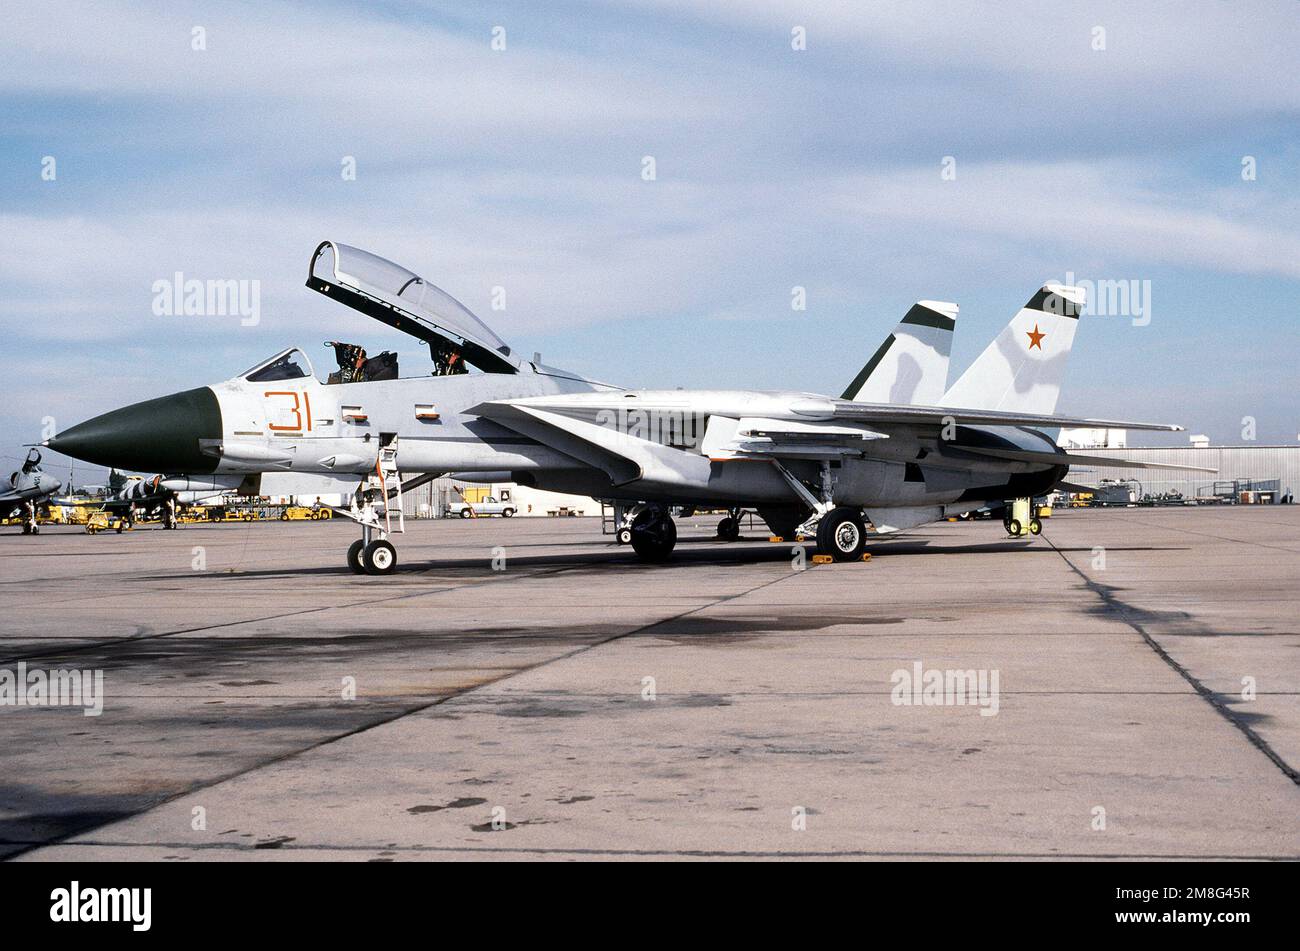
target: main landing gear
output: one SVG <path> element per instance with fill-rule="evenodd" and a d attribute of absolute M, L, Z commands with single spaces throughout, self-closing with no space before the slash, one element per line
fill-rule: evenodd
<path fill-rule="evenodd" d="M 24 502 L 22 520 L 22 534 L 27 535 L 32 535 L 39 534 L 39 525 L 35 506 L 30 502 Z"/>
<path fill-rule="evenodd" d="M 740 522 L 743 512 L 741 508 L 731 508 L 727 516 L 720 520 L 716 529 L 717 539 L 728 542 L 735 542 L 740 536 Z"/>
<path fill-rule="evenodd" d="M 836 562 L 855 561 L 860 560 L 865 549 L 867 534 L 866 522 L 859 508 L 834 504 L 835 480 L 828 461 L 822 461 L 820 468 L 819 498 L 779 461 L 773 460 L 777 470 L 796 493 L 812 511 L 811 517 L 795 530 L 799 534 L 810 535 L 815 532 L 819 553 L 830 556 Z"/>
<path fill-rule="evenodd" d="M 677 536 L 675 525 L 666 507 L 655 505 L 646 505 L 632 517 L 629 529 L 631 545 L 638 556 L 643 560 L 653 562 L 661 562 L 667 560 L 676 544 Z"/>
<path fill-rule="evenodd" d="M 865 547 L 867 534 L 865 522 L 861 514 L 856 508 L 841 506 L 833 509 L 819 520 L 817 528 L 817 546 L 820 553 L 829 555 L 836 561 L 855 561 L 861 559 Z"/>
<path fill-rule="evenodd" d="M 670 510 L 667 506 L 656 503 L 641 502 L 625 507 L 616 504 L 615 538 L 619 545 L 630 545 L 643 561 L 660 562 L 667 560 L 676 544 L 677 534 Z"/>

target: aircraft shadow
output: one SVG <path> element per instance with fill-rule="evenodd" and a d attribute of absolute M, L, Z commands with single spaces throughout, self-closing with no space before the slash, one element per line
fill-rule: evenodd
<path fill-rule="evenodd" d="M 506 567 L 562 570 L 588 567 L 628 571 L 660 570 L 685 565 L 728 567 L 733 566 L 790 563 L 795 545 L 802 545 L 809 557 L 816 552 L 814 543 L 772 542 L 742 539 L 726 544 L 711 538 L 689 538 L 680 540 L 670 560 L 662 563 L 642 563 L 630 548 L 609 543 L 594 551 L 587 542 L 585 551 L 538 554 L 515 554 L 519 548 L 540 546 L 505 546 Z M 935 545 L 933 539 L 917 538 L 868 544 L 867 551 L 880 558 L 898 555 L 946 556 L 1013 552 L 1054 556 L 1059 552 L 1092 554 L 1093 548 L 1035 546 L 1031 540 L 1012 540 L 960 545 Z M 404 555 L 399 546 L 398 576 L 445 575 L 449 580 L 476 578 L 492 573 L 492 555 L 425 560 Z M 350 575 L 349 569 L 342 564 L 336 565 L 239 570 L 217 575 L 232 578 Z M 1108 551 L 1146 552 L 1186 550 L 1168 546 L 1113 546 Z M 194 577 L 193 573 L 152 576 L 174 580 Z M 551 549 L 567 546 L 548 545 Z"/>

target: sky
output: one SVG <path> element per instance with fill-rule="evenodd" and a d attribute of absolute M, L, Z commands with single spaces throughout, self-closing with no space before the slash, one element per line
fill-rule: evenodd
<path fill-rule="evenodd" d="M 325 238 L 363 247 L 418 272 L 464 302 L 521 353 L 626 386 L 797 389 L 838 395 L 915 299 L 958 302 L 952 380 L 1046 280 L 1125 281 L 1141 295 L 1143 313 L 1084 316 L 1058 410 L 1082 415 L 1179 423 L 1220 443 L 1241 444 L 1247 416 L 1259 443 L 1294 443 L 1300 430 L 1295 317 L 1300 298 L 1300 84 L 1294 75 L 1300 16 L 1289 2 L 1007 3 L 594 0 L 535 3 L 54 2 L 10 7 L 0 37 L 0 304 L 9 369 L 0 400 L 0 470 L 45 434 L 121 405 L 228 378 L 283 347 L 302 345 L 321 372 L 330 364 L 323 340 L 347 339 L 425 360 L 409 340 L 304 287 L 310 253 Z M 156 314 L 156 282 L 184 279 L 258 282 L 258 316 Z M 1133 435 L 1132 444 L 1185 444 L 1186 435 Z M 46 467 L 59 476 L 68 460 L 48 453 Z"/>

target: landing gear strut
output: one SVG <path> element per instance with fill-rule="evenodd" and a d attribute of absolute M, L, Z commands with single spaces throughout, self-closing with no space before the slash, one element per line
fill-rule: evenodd
<path fill-rule="evenodd" d="M 404 517 L 402 507 L 402 490 L 430 480 L 434 476 L 427 474 L 403 485 L 396 466 L 397 436 L 390 436 L 382 443 L 374 469 L 360 485 L 349 508 L 332 508 L 335 513 L 351 519 L 361 526 L 361 537 L 349 546 L 346 559 L 349 568 L 355 574 L 387 575 L 395 572 L 397 564 L 396 549 L 386 538 L 392 532 L 404 532 Z"/>
<path fill-rule="evenodd" d="M 778 471 L 796 493 L 812 510 L 812 516 L 795 531 L 801 534 L 810 534 L 815 530 L 819 552 L 829 556 L 835 561 L 853 561 L 861 558 L 866 544 L 866 524 L 860 509 L 850 506 L 836 506 L 834 502 L 835 479 L 828 461 L 822 461 L 820 468 L 820 498 L 811 491 L 780 462 L 773 460 Z"/>

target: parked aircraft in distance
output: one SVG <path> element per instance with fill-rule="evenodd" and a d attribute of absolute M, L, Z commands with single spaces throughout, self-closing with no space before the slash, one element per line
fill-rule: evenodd
<path fill-rule="evenodd" d="M 40 467 L 41 455 L 38 449 L 31 449 L 21 469 L 12 473 L 6 486 L 0 487 L 0 519 L 23 517 L 22 533 L 26 535 L 40 533 L 36 517 L 39 508 L 51 501 L 62 486 L 61 481 L 43 472 Z"/>

